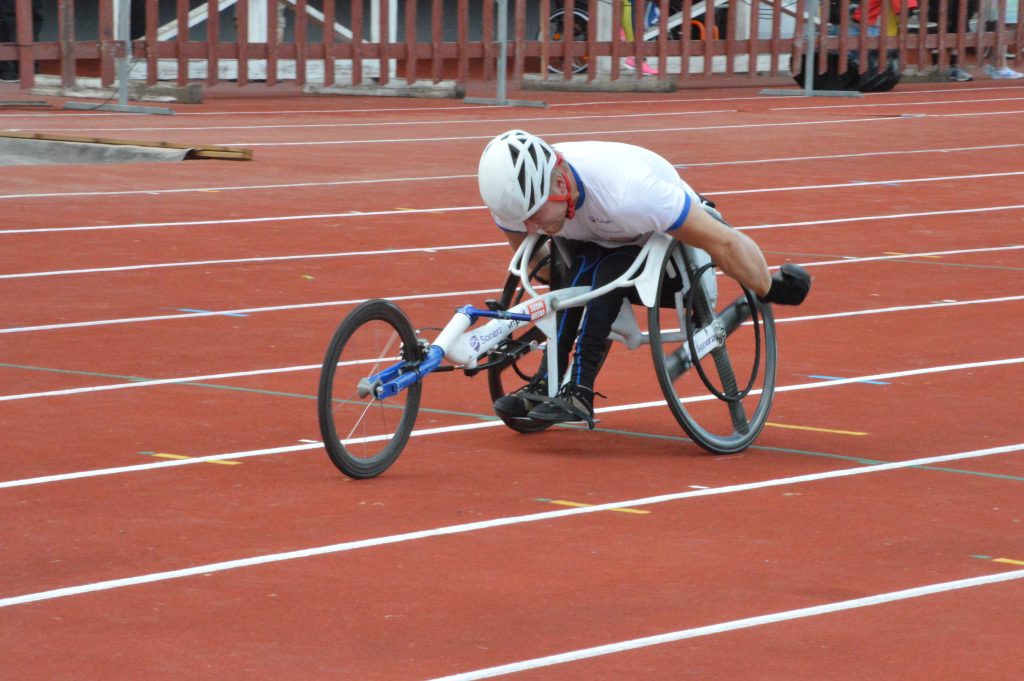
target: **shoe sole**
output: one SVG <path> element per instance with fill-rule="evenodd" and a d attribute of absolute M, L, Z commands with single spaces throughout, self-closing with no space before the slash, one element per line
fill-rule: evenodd
<path fill-rule="evenodd" d="M 540 416 L 536 417 L 524 417 L 528 420 L 534 422 L 540 422 L 556 424 L 561 423 L 569 423 L 571 424 L 576 423 L 585 424 L 588 422 L 584 419 L 577 418 L 565 419 L 557 417 L 549 417 Z M 601 422 L 597 417 L 592 419 L 595 424 Z"/>

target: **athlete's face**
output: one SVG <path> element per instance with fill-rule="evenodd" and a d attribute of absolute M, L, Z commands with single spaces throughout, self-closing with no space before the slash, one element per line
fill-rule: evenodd
<path fill-rule="evenodd" d="M 532 215 L 526 219 L 524 223 L 529 234 L 541 233 L 551 236 L 555 235 L 562 230 L 566 219 L 566 201 L 562 199 L 549 199 Z M 558 176 L 552 188 L 551 194 L 565 196 L 568 192 L 564 176 Z"/>
<path fill-rule="evenodd" d="M 529 234 L 541 233 L 552 236 L 561 231 L 566 219 L 566 205 L 564 201 L 556 201 L 548 200 L 535 213 L 526 219 L 524 223 Z"/>

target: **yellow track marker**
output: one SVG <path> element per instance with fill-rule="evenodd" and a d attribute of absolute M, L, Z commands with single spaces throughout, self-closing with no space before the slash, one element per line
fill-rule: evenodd
<path fill-rule="evenodd" d="M 1022 566 L 1024 566 L 1024 561 L 1016 560 L 1005 558 L 997 558 L 992 561 L 993 562 L 1008 564 Z"/>
<path fill-rule="evenodd" d="M 810 431 L 855 436 L 862 436 L 867 435 L 870 433 L 863 432 L 821 428 L 815 427 L 766 422 L 766 426 L 776 427 L 790 429 L 805 430 Z"/>
<path fill-rule="evenodd" d="M 406 207 L 395 207 L 394 210 L 403 211 L 416 211 L 421 209 L 410 208 Z M 430 214 L 440 214 L 442 211 L 424 211 Z"/>
<path fill-rule="evenodd" d="M 153 453 L 144 453 L 152 456 L 162 458 L 180 460 L 194 458 L 189 456 L 155 452 Z M 221 460 L 212 460 L 204 462 L 206 463 L 226 465 L 238 465 L 242 463 L 241 461 Z"/>
<path fill-rule="evenodd" d="M 907 253 L 899 252 L 885 252 L 882 254 L 886 255 L 903 256 L 908 255 Z M 941 259 L 941 256 L 933 255 L 921 255 L 914 257 L 924 258 Z"/>
<path fill-rule="evenodd" d="M 572 507 L 586 507 L 593 506 L 593 504 L 589 504 L 562 500 L 542 500 L 553 504 Z M 651 511 L 646 510 L 626 508 L 612 508 L 606 510 L 635 514 L 649 514 Z"/>

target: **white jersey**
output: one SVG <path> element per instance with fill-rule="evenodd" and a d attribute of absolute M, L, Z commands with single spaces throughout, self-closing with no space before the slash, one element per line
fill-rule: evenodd
<path fill-rule="evenodd" d="M 571 239 L 592 242 L 608 247 L 642 243 L 654 232 L 671 232 L 682 225 L 693 206 L 701 204 L 697 194 L 681 179 L 673 166 L 657 154 L 641 147 L 615 142 L 588 141 L 553 144 L 553 148 L 564 156 L 578 185 L 579 194 L 574 219 L 567 219 L 562 230 L 556 235 Z M 494 217 L 500 229 L 511 232 L 527 232 L 523 222 L 505 224 Z"/>

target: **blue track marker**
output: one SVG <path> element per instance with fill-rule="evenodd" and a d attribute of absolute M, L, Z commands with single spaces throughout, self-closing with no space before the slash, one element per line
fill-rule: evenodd
<path fill-rule="evenodd" d="M 199 313 L 215 315 L 239 317 L 247 317 L 249 314 L 241 313 L 217 312 L 206 310 L 183 308 L 176 308 L 174 310 L 189 313 Z"/>
<path fill-rule="evenodd" d="M 816 379 L 829 380 L 847 380 L 842 377 L 829 376 L 821 375 L 805 375 L 805 376 Z M 863 383 L 878 385 L 888 385 L 889 382 L 870 380 L 863 380 L 854 382 Z"/>

